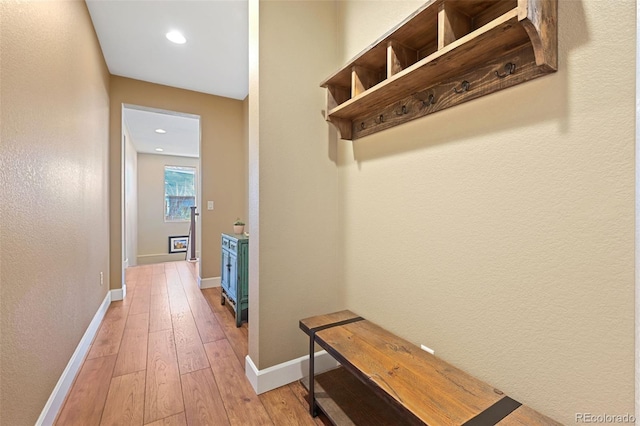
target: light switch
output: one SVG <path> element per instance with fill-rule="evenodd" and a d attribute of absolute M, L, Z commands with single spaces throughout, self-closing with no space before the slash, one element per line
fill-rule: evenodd
<path fill-rule="evenodd" d="M 209 210 L 213 210 L 214 208 L 214 201 L 208 201 L 207 204 L 207 209 Z"/>

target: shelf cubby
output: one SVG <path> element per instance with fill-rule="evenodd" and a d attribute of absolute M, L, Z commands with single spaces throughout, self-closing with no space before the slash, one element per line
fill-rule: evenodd
<path fill-rule="evenodd" d="M 336 126 L 342 139 L 352 140 L 514 85 L 556 71 L 557 67 L 557 0 L 431 0 L 320 84 L 327 89 L 326 119 Z"/>

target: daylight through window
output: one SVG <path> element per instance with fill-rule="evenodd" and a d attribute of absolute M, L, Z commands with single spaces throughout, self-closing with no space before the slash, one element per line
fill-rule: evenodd
<path fill-rule="evenodd" d="M 165 166 L 164 177 L 165 199 L 165 221 L 190 221 L 190 207 L 195 206 L 196 184 L 196 169 L 192 167 Z"/>

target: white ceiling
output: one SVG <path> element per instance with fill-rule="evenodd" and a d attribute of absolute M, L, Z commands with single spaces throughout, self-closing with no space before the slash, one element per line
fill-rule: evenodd
<path fill-rule="evenodd" d="M 110 74 L 216 95 L 242 100 L 248 95 L 248 0 L 86 0 L 87 4 Z M 177 45 L 166 39 L 165 34 L 173 30 L 180 30 L 188 41 L 182 45 Z"/>
<path fill-rule="evenodd" d="M 131 140 L 138 153 L 145 153 L 194 157 L 199 157 L 200 133 L 199 120 L 198 116 L 138 108 L 134 106 L 124 106 L 123 111 L 123 117 L 130 134 Z M 162 129 L 167 132 L 163 134 L 156 133 L 155 129 Z M 162 153 L 157 152 L 155 148 L 163 148 Z"/>
<path fill-rule="evenodd" d="M 248 95 L 248 0 L 86 0 L 89 11 L 110 74 L 241 100 Z M 131 106 L 124 108 L 123 115 L 137 152 L 159 154 L 155 149 L 159 147 L 165 150 L 160 154 L 195 157 L 199 157 L 199 121 L 197 117 Z M 166 33 L 178 29 L 188 40 L 184 45 L 175 44 L 166 39 Z M 166 134 L 155 134 L 157 127 L 167 130 Z"/>

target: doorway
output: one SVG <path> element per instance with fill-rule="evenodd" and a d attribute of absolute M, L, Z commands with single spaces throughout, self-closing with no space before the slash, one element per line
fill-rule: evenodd
<path fill-rule="evenodd" d="M 125 269 L 131 266 L 192 259 L 182 243 L 193 231 L 196 243 L 196 259 L 200 256 L 200 223 L 196 221 L 195 230 L 191 231 L 191 205 L 195 205 L 199 212 L 201 203 L 200 116 L 136 105 L 122 104 L 122 168 L 123 172 L 121 193 L 122 201 L 122 279 L 126 284 Z"/>

